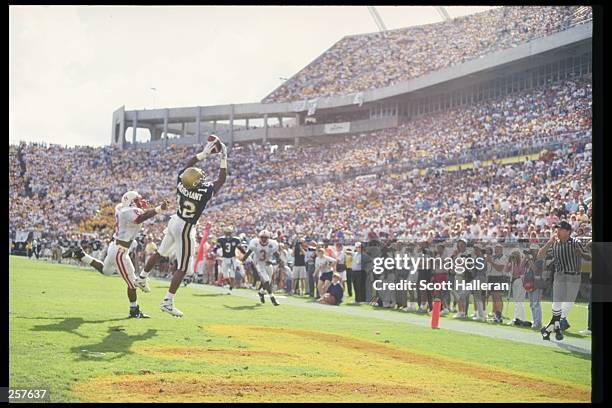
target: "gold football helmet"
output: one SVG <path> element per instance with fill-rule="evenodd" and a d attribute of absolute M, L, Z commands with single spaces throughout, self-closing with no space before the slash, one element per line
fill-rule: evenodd
<path fill-rule="evenodd" d="M 196 187 L 203 181 L 204 177 L 204 173 L 200 168 L 194 167 L 188 167 L 181 175 L 181 181 L 184 186 L 188 189 L 192 189 Z"/>

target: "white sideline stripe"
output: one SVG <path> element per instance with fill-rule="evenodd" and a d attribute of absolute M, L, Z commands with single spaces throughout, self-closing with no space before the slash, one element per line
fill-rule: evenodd
<path fill-rule="evenodd" d="M 550 341 L 543 341 L 539 332 L 528 329 L 518 329 L 497 327 L 491 324 L 441 319 L 440 324 L 442 330 L 449 330 L 498 339 L 511 341 L 544 347 L 552 347 L 584 354 L 591 355 L 591 339 L 579 339 L 567 336 L 560 342 L 555 341 L 553 332 Z M 323 310 L 334 313 L 341 313 L 355 316 L 376 318 L 382 320 L 416 325 L 424 327 L 430 327 L 430 319 L 417 316 L 408 313 L 402 314 L 402 312 L 388 313 L 384 311 L 366 310 L 356 307 L 337 307 L 305 302 L 301 299 L 286 297 L 281 304 Z M 257 293 L 250 289 L 235 289 L 232 295 L 240 297 L 260 301 Z M 203 289 L 209 292 L 225 293 L 223 288 L 214 286 L 192 283 L 191 286 Z M 153 279 L 159 283 L 167 283 L 165 280 Z M 281 295 L 275 295 L 279 300 Z"/>

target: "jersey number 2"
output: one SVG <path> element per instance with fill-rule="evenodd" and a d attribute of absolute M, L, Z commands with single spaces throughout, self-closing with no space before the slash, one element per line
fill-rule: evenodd
<path fill-rule="evenodd" d="M 183 202 L 181 207 L 181 203 L 180 196 L 177 196 L 178 205 L 181 210 L 181 216 L 184 218 L 193 218 L 195 214 L 196 210 L 196 207 L 194 203 L 185 199 Z"/>

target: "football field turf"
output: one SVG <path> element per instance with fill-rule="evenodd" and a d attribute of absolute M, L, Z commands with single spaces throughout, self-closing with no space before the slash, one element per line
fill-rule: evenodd
<path fill-rule="evenodd" d="M 532 336 L 541 342 L 539 333 L 526 329 L 464 322 L 480 330 L 490 328 L 509 335 L 487 336 L 444 328 L 458 322 L 442 317 L 440 331 L 409 322 L 416 314 L 384 310 L 371 311 L 371 307 L 343 305 L 339 307 L 313 305 L 304 298 L 280 299 L 281 306 L 273 307 L 268 300 L 261 305 L 255 291 L 238 289 L 233 296 L 225 295 L 219 288 L 194 285 L 179 288 L 175 305 L 186 314 L 183 318 L 175 318 L 159 310 L 159 303 L 167 289 L 167 282 L 151 281 L 151 294 L 138 293 L 141 308 L 151 319 L 127 319 L 128 309 L 125 283 L 118 276 L 108 277 L 91 270 L 68 265 L 58 265 L 10 256 L 9 363 L 10 387 L 49 388 L 51 401 L 271 401 L 336 402 L 363 401 L 425 401 L 448 402 L 493 401 L 515 402 L 522 401 L 591 401 L 591 355 L 562 348 L 509 340 L 513 333 Z M 586 307 L 576 304 L 569 317 L 571 327 L 566 338 L 584 340 L 575 333 L 586 327 Z M 550 319 L 550 303 L 543 303 L 544 319 Z M 406 319 L 407 323 L 380 318 L 375 315 Z"/>

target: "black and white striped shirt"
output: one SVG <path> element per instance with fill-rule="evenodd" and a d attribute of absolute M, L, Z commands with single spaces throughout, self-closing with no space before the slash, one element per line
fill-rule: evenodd
<path fill-rule="evenodd" d="M 576 248 L 580 248 L 580 252 L 585 252 L 585 247 L 580 241 L 570 237 L 566 242 L 556 241 L 548 251 L 547 255 L 552 257 L 555 267 L 555 273 L 575 274 L 579 274 L 581 270 L 581 263 L 582 257 L 574 252 Z"/>

